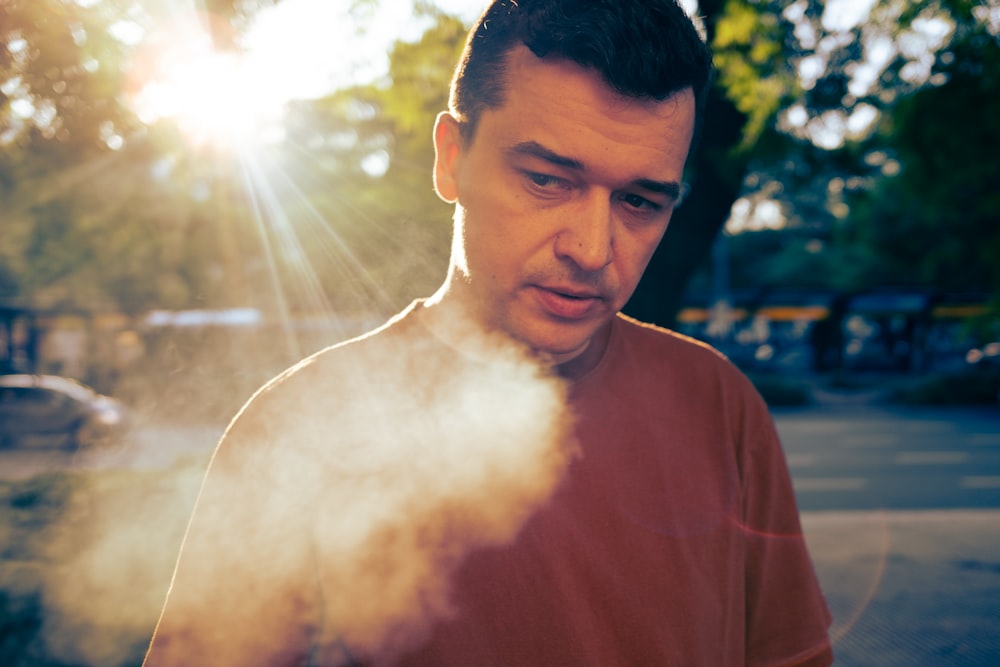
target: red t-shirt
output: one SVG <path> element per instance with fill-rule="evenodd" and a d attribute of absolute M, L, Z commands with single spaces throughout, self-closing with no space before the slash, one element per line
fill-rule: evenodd
<path fill-rule="evenodd" d="M 830 619 L 805 548 L 785 462 L 766 407 L 743 375 L 706 345 L 620 317 L 615 320 L 604 357 L 589 374 L 569 384 L 543 374 L 535 363 L 494 347 L 454 349 L 429 331 L 414 307 L 373 335 L 320 352 L 269 383 L 241 410 L 216 449 L 182 549 L 172 587 L 148 656 L 147 667 L 370 664 L 408 667 L 777 666 L 829 664 L 827 630 Z M 528 465 L 541 472 L 538 484 L 527 476 Z"/>
<path fill-rule="evenodd" d="M 455 617 L 437 627 L 429 644 L 401 662 L 406 667 L 439 665 L 510 666 L 724 666 L 800 664 L 827 651 L 829 616 L 804 544 L 784 457 L 767 410 L 748 381 L 712 349 L 674 334 L 619 316 L 601 364 L 572 387 L 570 397 L 581 452 L 550 502 L 532 516 L 513 545 L 474 552 L 458 571 L 453 590 Z"/>

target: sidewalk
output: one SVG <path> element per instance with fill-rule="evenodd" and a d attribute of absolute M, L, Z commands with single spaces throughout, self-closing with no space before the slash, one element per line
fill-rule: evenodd
<path fill-rule="evenodd" d="M 814 563 L 834 619 L 831 630 L 837 667 L 1000 667 L 1000 509 L 976 510 L 876 511 L 815 511 L 802 513 L 802 524 Z M 819 412 L 873 408 L 883 402 L 891 384 L 874 383 L 865 389 L 834 389 L 812 377 L 808 384 Z"/>
<path fill-rule="evenodd" d="M 804 531 L 834 619 L 832 630 L 837 667 L 995 667 L 1000 665 L 1000 509 L 913 512 L 815 512 L 802 514 Z"/>

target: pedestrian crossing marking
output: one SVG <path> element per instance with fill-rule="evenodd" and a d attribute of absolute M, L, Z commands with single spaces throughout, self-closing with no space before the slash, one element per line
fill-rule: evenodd
<path fill-rule="evenodd" d="M 862 489 L 868 485 L 868 481 L 866 478 L 854 477 L 846 478 L 797 478 L 793 479 L 793 486 L 796 491 L 854 491 Z"/>
<path fill-rule="evenodd" d="M 853 447 L 890 447 L 900 443 L 903 438 L 898 434 L 884 434 L 872 433 L 870 434 L 860 434 L 848 436 L 844 441 L 845 445 Z"/>
<path fill-rule="evenodd" d="M 973 489 L 995 489 L 1000 488 L 1000 476 L 967 476 L 961 478 L 959 484 L 960 488 Z"/>
<path fill-rule="evenodd" d="M 818 459 L 817 454 L 805 453 L 788 453 L 786 456 L 786 462 L 790 468 L 803 467 L 809 467 L 815 465 Z"/>
<path fill-rule="evenodd" d="M 926 465 L 949 464 L 956 464 L 965 462 L 968 458 L 967 452 L 953 451 L 908 451 L 898 453 L 894 458 L 894 462 L 899 465 Z"/>

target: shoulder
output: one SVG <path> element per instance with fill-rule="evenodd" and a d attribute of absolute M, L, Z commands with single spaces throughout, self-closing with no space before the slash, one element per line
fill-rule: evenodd
<path fill-rule="evenodd" d="M 412 323 L 405 316 L 405 312 L 384 325 L 364 335 L 329 346 L 310 355 L 274 377 L 255 392 L 236 415 L 227 430 L 226 439 L 239 441 L 248 445 L 255 441 L 269 443 L 313 440 L 323 435 L 315 432 L 323 417 L 357 415 L 358 420 L 368 418 L 360 410 L 368 405 L 377 388 L 388 391 L 386 384 L 393 377 L 399 378 L 399 368 L 422 345 L 420 336 L 414 334 Z"/>
<path fill-rule="evenodd" d="M 407 309 L 381 326 L 360 336 L 324 348 L 308 356 L 275 377 L 263 386 L 250 401 L 278 400 L 282 397 L 301 398 L 302 391 L 320 397 L 325 390 L 358 382 L 390 367 L 408 355 L 419 351 L 423 338 L 419 335 L 420 329 L 409 315 L 412 309 Z"/>
<path fill-rule="evenodd" d="M 618 382 L 644 393 L 655 395 L 674 405 L 683 405 L 696 412 L 708 411 L 733 416 L 766 413 L 766 407 L 754 386 L 744 373 L 724 355 L 709 344 L 665 328 L 641 322 L 624 315 L 619 315 L 614 323 L 608 371 Z"/>
<path fill-rule="evenodd" d="M 703 370 L 710 368 L 726 373 L 741 374 L 736 368 L 723 354 L 707 343 L 659 326 L 642 322 L 623 314 L 619 314 L 614 324 L 614 336 L 618 339 L 618 343 L 629 356 L 640 356 L 645 363 L 668 363 L 675 369 L 697 366 Z"/>

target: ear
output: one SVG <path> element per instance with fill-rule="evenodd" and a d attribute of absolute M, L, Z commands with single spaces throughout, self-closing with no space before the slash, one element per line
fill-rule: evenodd
<path fill-rule="evenodd" d="M 456 118 L 448 112 L 442 112 L 438 115 L 434 128 L 435 161 L 434 168 L 434 183 L 435 191 L 441 199 L 448 203 L 455 203 L 458 198 L 458 169 L 463 148 L 460 125 Z"/>

